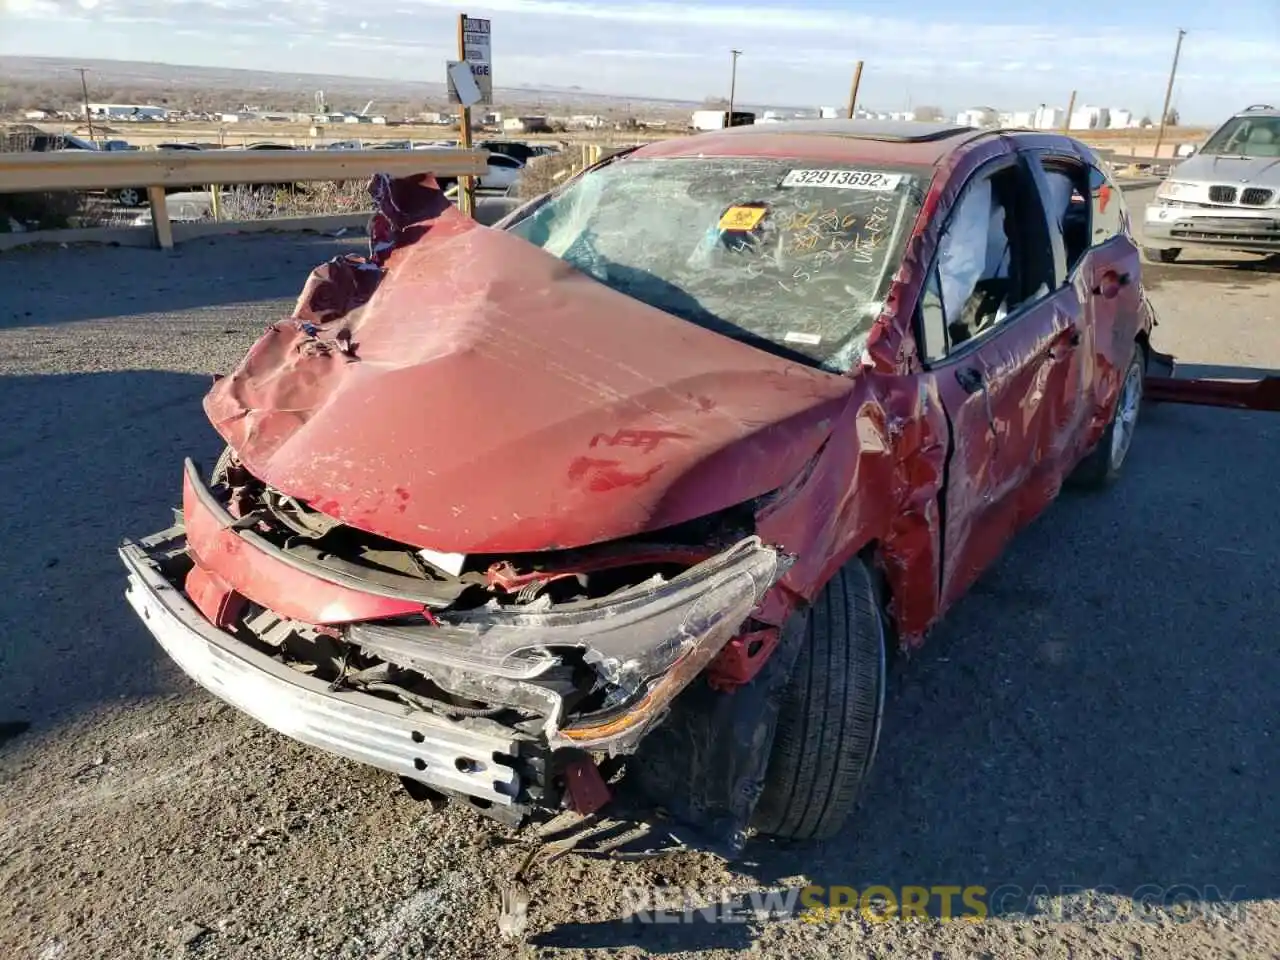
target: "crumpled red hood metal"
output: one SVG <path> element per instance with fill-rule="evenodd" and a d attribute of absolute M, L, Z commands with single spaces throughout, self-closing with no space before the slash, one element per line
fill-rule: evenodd
<path fill-rule="evenodd" d="M 372 258 L 341 257 L 314 272 L 290 321 L 273 325 L 233 374 L 218 381 L 205 400 L 206 414 L 252 473 L 278 489 L 358 528 L 413 545 L 449 552 L 532 551 L 585 545 L 680 523 L 782 486 L 817 451 L 850 393 L 854 381 L 797 364 L 720 336 L 617 293 L 513 235 L 477 225 L 456 211 L 429 180 L 381 180 L 374 184 L 381 211 L 371 228 Z"/>

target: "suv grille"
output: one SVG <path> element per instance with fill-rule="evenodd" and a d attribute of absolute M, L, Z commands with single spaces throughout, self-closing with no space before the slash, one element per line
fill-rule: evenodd
<path fill-rule="evenodd" d="M 1236 200 L 1237 191 L 1235 187 L 1229 186 L 1220 186 L 1216 185 L 1209 188 L 1209 198 L 1211 202 L 1218 203 L 1234 203 Z"/>
<path fill-rule="evenodd" d="M 1269 189 L 1251 187 L 1244 189 L 1241 193 L 1240 202 L 1245 205 L 1260 206 L 1269 203 L 1273 195 L 1273 191 Z"/>

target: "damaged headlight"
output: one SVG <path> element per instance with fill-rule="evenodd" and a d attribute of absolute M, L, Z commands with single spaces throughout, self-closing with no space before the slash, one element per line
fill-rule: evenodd
<path fill-rule="evenodd" d="M 529 685 L 543 669 L 559 659 L 555 652 L 573 649 L 595 673 L 603 690 L 600 708 L 569 723 L 561 716 L 550 716 L 545 731 L 550 744 L 626 749 L 656 720 L 673 697 L 710 663 L 756 608 L 792 561 L 753 536 L 669 579 L 654 578 L 602 598 L 558 605 L 508 607 L 493 603 L 477 609 L 443 614 L 440 626 L 415 628 L 416 667 L 430 676 L 437 653 L 451 670 L 463 667 L 473 676 L 502 677 Z M 351 640 L 385 652 L 387 628 L 368 623 L 351 629 Z"/>

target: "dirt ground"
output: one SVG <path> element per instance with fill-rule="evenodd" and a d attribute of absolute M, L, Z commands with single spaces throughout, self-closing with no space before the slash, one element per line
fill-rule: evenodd
<path fill-rule="evenodd" d="M 1280 518 L 1274 506 L 1280 416 L 1161 405 L 1146 410 L 1124 478 L 1107 494 L 1065 496 L 1037 521 L 892 680 L 879 760 L 857 820 L 832 843 L 753 846 L 731 867 L 696 853 L 643 863 L 561 860 L 533 877 L 528 936 L 514 943 L 497 939 L 497 890 L 523 854 L 507 830 L 455 808 L 436 811 L 408 799 L 392 776 L 307 751 L 204 695 L 173 668 L 125 604 L 116 541 L 163 527 L 179 492 L 181 456 L 211 459 L 218 447 L 199 410 L 211 372 L 228 370 L 269 320 L 285 315 L 309 267 L 354 244 L 321 238 L 259 236 L 190 243 L 173 253 L 110 248 L 27 251 L 0 255 L 0 483 L 9 493 L 0 603 L 0 957 L 16 959 L 141 958 L 673 957 L 1254 958 L 1280 955 L 1277 729 L 1276 583 L 1280 580 Z M 999 915 L 979 923 L 768 920 L 643 924 L 627 918 L 638 887 L 736 891 L 739 897 L 806 885 L 952 885 L 1016 891 Z M 1202 367 L 1280 368 L 1280 272 L 1254 258 L 1205 258 L 1147 271 L 1161 323 L 1157 344 Z M 1117 922 L 1140 889 L 1189 888 L 1190 912 Z M 1048 896 L 1034 918 L 1011 910 L 1035 887 Z M 1229 915 L 1206 915 L 1223 898 Z"/>

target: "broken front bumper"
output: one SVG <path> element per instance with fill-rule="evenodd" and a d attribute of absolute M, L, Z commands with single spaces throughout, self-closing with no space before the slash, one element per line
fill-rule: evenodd
<path fill-rule="evenodd" d="M 129 573 L 126 597 L 161 646 L 188 675 L 207 690 L 270 727 L 304 744 L 497 806 L 514 806 L 522 788 L 515 766 L 517 739 L 494 732 L 483 732 L 359 692 L 329 689 L 329 684 L 296 671 L 232 637 L 210 624 L 183 594 L 168 583 L 142 545 L 127 541 L 118 551 Z"/>

